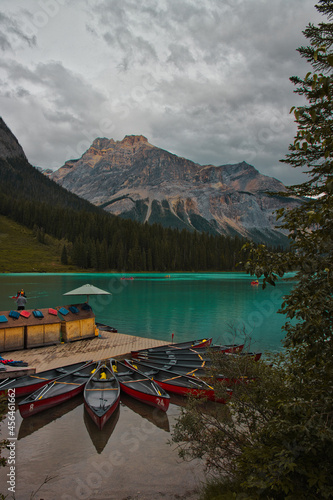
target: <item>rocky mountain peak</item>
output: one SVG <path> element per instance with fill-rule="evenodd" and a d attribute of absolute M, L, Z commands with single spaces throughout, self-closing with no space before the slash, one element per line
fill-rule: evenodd
<path fill-rule="evenodd" d="M 120 141 L 114 141 L 113 139 L 103 138 L 96 138 L 89 149 L 91 148 L 99 150 L 117 149 L 121 149 L 126 147 L 129 148 L 134 148 L 140 145 L 149 145 L 147 138 L 141 135 L 127 135 Z"/>
<path fill-rule="evenodd" d="M 175 155 L 150 144 L 145 136 L 139 135 L 127 135 L 120 141 L 103 138 L 96 139 L 88 150 L 76 161 L 68 162 L 50 177 L 67 189 L 114 214 L 144 223 L 159 223 L 166 227 L 232 235 L 236 234 L 257 240 L 278 243 L 285 238 L 281 232 L 275 228 L 275 220 L 274 211 L 284 206 L 294 204 L 295 200 L 282 198 L 278 193 L 285 190 L 284 184 L 274 178 L 263 175 L 251 165 L 244 161 L 231 165 L 201 165 Z M 267 191 L 275 192 L 277 196 L 268 196 Z"/>
<path fill-rule="evenodd" d="M 143 143 L 148 144 L 148 142 L 147 138 L 142 135 L 137 136 L 135 135 L 126 135 L 122 141 L 120 141 L 120 145 L 123 146 L 132 146 L 132 147 L 139 144 L 139 143 Z"/>
<path fill-rule="evenodd" d="M 103 138 L 96 138 L 93 142 L 91 147 L 97 149 L 101 150 L 102 149 L 108 149 L 113 146 L 115 145 L 115 141 L 113 139 Z"/>
<path fill-rule="evenodd" d="M 0 116 L 0 158 L 5 159 L 12 158 L 18 158 L 22 159 L 27 160 L 23 150 L 18 141 L 14 135 Z"/>

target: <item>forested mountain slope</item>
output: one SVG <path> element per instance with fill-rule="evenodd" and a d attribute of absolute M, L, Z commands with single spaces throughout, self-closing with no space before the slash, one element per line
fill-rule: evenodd
<path fill-rule="evenodd" d="M 54 182 L 30 165 L 19 143 L 0 117 L 0 213 L 33 230 L 39 242 L 45 243 L 45 235 L 49 235 L 63 242 L 62 255 L 63 262 L 68 262 L 85 269 L 133 271 L 184 271 L 205 270 L 216 271 L 233 269 L 237 260 L 236 256 L 243 243 L 242 239 L 220 236 L 215 236 L 203 233 L 166 229 L 157 224 L 149 225 L 130 220 L 125 220 L 110 214 L 69 192 Z"/>

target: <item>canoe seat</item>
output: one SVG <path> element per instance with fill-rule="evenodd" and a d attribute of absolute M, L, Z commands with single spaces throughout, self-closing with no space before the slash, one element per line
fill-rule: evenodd
<path fill-rule="evenodd" d="M 156 375 L 158 372 L 158 370 L 152 370 L 148 372 L 145 372 L 145 374 L 147 377 L 151 377 L 152 375 Z"/>
<path fill-rule="evenodd" d="M 119 376 L 124 376 L 131 375 L 134 373 L 131 371 L 128 371 L 124 372 L 120 372 L 116 374 Z"/>
<path fill-rule="evenodd" d="M 91 379 L 97 382 L 110 382 L 110 379 L 103 379 L 95 377 L 94 377 Z"/>

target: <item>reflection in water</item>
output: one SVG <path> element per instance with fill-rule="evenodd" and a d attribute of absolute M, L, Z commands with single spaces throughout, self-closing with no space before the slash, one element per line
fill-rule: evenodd
<path fill-rule="evenodd" d="M 202 413 L 213 416 L 218 419 L 230 418 L 229 406 L 212 401 L 202 401 L 198 400 L 196 404 L 197 409 Z M 190 398 L 176 394 L 170 394 L 170 404 L 185 408 L 187 407 L 189 402 Z"/>
<path fill-rule="evenodd" d="M 97 427 L 88 413 L 85 407 L 84 408 L 83 420 L 89 435 L 94 446 L 98 454 L 101 454 L 105 447 L 111 435 L 115 428 L 119 418 L 120 411 L 119 406 L 104 426 L 102 430 Z"/>
<path fill-rule="evenodd" d="M 168 418 L 167 413 L 158 408 L 155 408 L 141 402 L 121 392 L 121 396 L 120 403 L 128 407 L 136 413 L 140 415 L 147 420 L 152 423 L 157 427 L 168 432 L 170 432 L 169 422 Z"/>
<path fill-rule="evenodd" d="M 188 397 L 180 395 L 174 393 L 170 393 L 170 404 L 172 404 L 178 406 L 186 407 L 187 403 L 188 403 L 189 399 Z"/>
<path fill-rule="evenodd" d="M 80 394 L 61 404 L 57 406 L 44 411 L 38 414 L 34 415 L 27 419 L 23 419 L 20 426 L 18 434 L 18 440 L 22 439 L 30 435 L 36 431 L 49 424 L 53 421 L 58 419 L 75 409 L 78 406 L 83 403 L 82 395 Z"/>

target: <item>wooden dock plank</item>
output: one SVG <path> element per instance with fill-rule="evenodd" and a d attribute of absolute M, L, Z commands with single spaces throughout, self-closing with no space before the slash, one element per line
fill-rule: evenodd
<path fill-rule="evenodd" d="M 48 346 L 38 347 L 27 350 L 23 350 L 7 352 L 4 357 L 8 359 L 27 361 L 29 368 L 34 368 L 37 372 L 74 363 L 91 359 L 95 361 L 112 357 L 123 357 L 130 356 L 131 350 L 143 349 L 167 344 L 168 342 L 154 339 L 138 337 L 125 334 L 104 331 L 100 331 L 101 336 L 90 339 L 81 340 L 74 342 Z"/>

